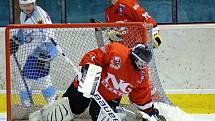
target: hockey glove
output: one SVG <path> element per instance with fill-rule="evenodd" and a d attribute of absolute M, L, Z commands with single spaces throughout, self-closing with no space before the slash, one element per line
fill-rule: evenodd
<path fill-rule="evenodd" d="M 19 45 L 18 38 L 15 36 L 13 36 L 10 40 L 10 55 L 11 55 L 15 54 L 18 50 L 19 49 Z"/>
<path fill-rule="evenodd" d="M 20 45 L 23 45 L 25 43 L 29 43 L 33 40 L 33 36 L 31 35 L 35 32 L 33 31 L 28 31 L 30 30 L 26 31 L 28 30 L 19 29 L 17 33 L 17 37 Z"/>
<path fill-rule="evenodd" d="M 165 117 L 161 115 L 159 115 L 159 110 L 153 107 L 151 109 L 147 109 L 147 111 L 142 112 L 144 111 L 140 111 L 141 114 L 143 119 L 142 121 L 166 121 Z"/>
<path fill-rule="evenodd" d="M 161 45 L 162 41 L 162 39 L 160 35 L 159 34 L 159 28 L 158 27 L 154 27 L 152 30 L 152 41 L 154 45 L 155 48 L 157 48 Z"/>

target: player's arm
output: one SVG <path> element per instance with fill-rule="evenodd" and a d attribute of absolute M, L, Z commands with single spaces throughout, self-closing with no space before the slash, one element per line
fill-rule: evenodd
<path fill-rule="evenodd" d="M 100 48 L 95 49 L 91 51 L 87 52 L 81 60 L 80 62 L 80 66 L 82 66 L 86 64 L 92 64 L 97 65 L 103 67 L 107 60 L 107 51 L 109 47 L 108 46 L 110 45 L 105 45 L 107 46 L 104 46 Z"/>
<path fill-rule="evenodd" d="M 152 27 L 152 39 L 155 47 L 157 48 L 161 45 L 162 41 L 162 37 L 161 39 L 159 32 L 160 30 L 155 21 L 153 17 L 146 11 L 137 3 L 136 2 L 133 6 L 133 4 L 128 6 L 130 11 L 131 16 L 130 14 L 130 16 L 135 20 L 139 22 L 142 22 L 146 24 L 147 25 L 153 26 Z"/>
<path fill-rule="evenodd" d="M 142 75 L 142 81 L 139 82 L 139 85 L 135 88 L 133 88 L 129 95 L 129 99 L 134 103 L 139 110 L 142 115 L 143 119 L 143 121 L 147 120 L 160 121 L 161 121 L 160 118 L 159 111 L 155 108 L 154 107 L 152 100 L 150 84 L 148 73 L 148 69 L 146 67 L 143 71 L 144 73 Z"/>
<path fill-rule="evenodd" d="M 110 22 L 109 15 L 108 10 L 109 12 L 109 6 L 105 11 L 105 16 L 104 14 L 105 20 L 105 22 Z"/>
<path fill-rule="evenodd" d="M 91 98 L 92 96 L 97 90 L 100 79 L 101 71 L 102 71 L 102 67 L 105 65 L 106 61 L 106 51 L 107 47 L 106 46 L 102 46 L 104 47 L 98 48 L 89 52 L 85 54 L 80 63 L 81 69 L 81 77 L 78 77 L 78 91 L 83 93 L 83 97 L 84 96 L 88 98 Z"/>
<path fill-rule="evenodd" d="M 41 8 L 42 7 L 36 6 L 37 13 L 38 11 L 39 13 L 39 17 L 37 18 L 36 19 L 37 24 L 52 24 L 51 18 L 49 17 L 48 13 Z"/>

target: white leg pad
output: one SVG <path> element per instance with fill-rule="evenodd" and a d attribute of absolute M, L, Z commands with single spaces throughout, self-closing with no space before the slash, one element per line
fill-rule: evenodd
<path fill-rule="evenodd" d="M 188 114 L 176 106 L 172 106 L 164 103 L 159 102 L 155 102 L 157 103 L 154 103 L 156 109 L 157 108 L 159 111 L 161 116 L 162 114 L 166 119 L 168 121 L 193 121 L 193 119 L 188 115 L 190 114 Z"/>
<path fill-rule="evenodd" d="M 60 99 L 55 101 L 56 102 L 49 103 L 47 104 L 40 110 L 30 114 L 29 119 L 29 121 L 71 121 L 73 119 L 73 115 L 70 108 L 69 101 L 67 97 L 64 97 Z"/>

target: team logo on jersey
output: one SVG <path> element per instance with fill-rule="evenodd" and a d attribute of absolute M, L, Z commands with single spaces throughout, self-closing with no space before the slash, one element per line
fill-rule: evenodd
<path fill-rule="evenodd" d="M 145 76 L 145 72 L 143 71 L 141 71 L 141 76 L 139 81 L 138 82 L 138 83 L 142 83 L 144 80 Z"/>
<path fill-rule="evenodd" d="M 140 7 L 138 6 L 140 5 L 136 4 L 133 6 L 134 10 L 136 10 Z"/>
<path fill-rule="evenodd" d="M 120 4 L 120 8 L 119 11 L 120 9 L 120 14 L 122 14 L 123 10 L 124 12 L 125 6 L 126 5 Z"/>
<path fill-rule="evenodd" d="M 143 18 L 144 16 L 146 20 L 150 18 L 151 18 L 149 14 L 146 12 L 142 14 Z"/>
<path fill-rule="evenodd" d="M 107 77 L 103 80 L 102 81 L 101 83 L 110 91 L 120 96 L 126 95 L 127 94 L 131 92 L 132 91 L 132 87 L 133 87 L 130 83 L 126 83 L 126 82 L 120 79 L 119 81 L 115 79 L 117 78 L 112 74 L 108 73 Z"/>
<path fill-rule="evenodd" d="M 90 60 L 94 62 L 95 56 L 94 55 L 90 55 Z"/>
<path fill-rule="evenodd" d="M 37 20 L 37 24 L 43 24 L 44 23 L 42 18 L 38 18 Z"/>
<path fill-rule="evenodd" d="M 118 70 L 120 68 L 121 64 L 121 58 L 117 56 L 115 56 L 111 59 L 110 66 L 110 67 L 115 69 Z"/>

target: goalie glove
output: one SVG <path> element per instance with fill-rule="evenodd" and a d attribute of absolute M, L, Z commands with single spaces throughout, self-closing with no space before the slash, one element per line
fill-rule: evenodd
<path fill-rule="evenodd" d="M 92 64 L 87 64 L 83 66 L 81 70 L 82 75 L 81 79 L 78 79 L 79 81 L 78 91 L 83 93 L 83 96 L 87 98 L 91 98 L 97 90 L 99 85 L 100 79 L 102 68 L 99 66 Z"/>
<path fill-rule="evenodd" d="M 18 37 L 14 36 L 10 39 L 10 55 L 12 55 L 16 53 L 17 52 L 19 48 L 19 44 Z"/>
<path fill-rule="evenodd" d="M 147 111 L 140 111 L 140 113 L 142 116 L 143 120 L 141 121 L 166 121 L 165 117 L 161 115 L 159 115 L 159 110 L 155 108 L 154 107 L 153 105 L 152 109 L 147 109 Z"/>
<path fill-rule="evenodd" d="M 160 35 L 159 34 L 159 28 L 158 27 L 154 27 L 152 30 L 152 41 L 154 45 L 155 48 L 157 48 L 161 45 L 162 41 L 162 39 Z"/>

